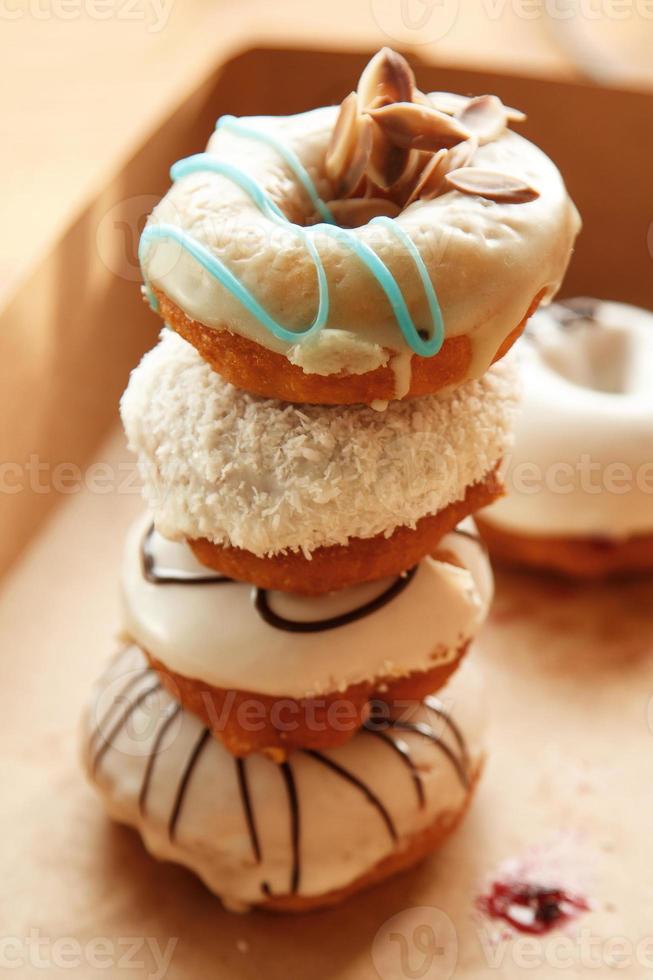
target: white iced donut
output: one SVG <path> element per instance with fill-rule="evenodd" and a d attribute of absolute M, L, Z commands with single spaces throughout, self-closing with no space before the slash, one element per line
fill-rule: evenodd
<path fill-rule="evenodd" d="M 497 497 L 500 489 L 493 474 L 510 445 L 519 384 L 511 358 L 505 358 L 479 379 L 449 392 L 389 405 L 384 413 L 362 406 L 300 406 L 257 397 L 230 386 L 206 364 L 193 347 L 170 331 L 164 331 L 159 343 L 133 372 L 120 406 L 130 448 L 137 454 L 146 500 L 159 531 L 167 537 L 204 541 L 216 560 L 200 559 L 232 577 L 268 587 L 302 591 L 315 579 L 317 592 L 401 572 L 435 549 L 438 539 L 471 511 Z M 220 564 L 238 551 L 243 568 Z M 284 577 L 291 563 L 294 579 L 288 584 Z M 255 567 L 248 575 L 247 558 Z"/>
<path fill-rule="evenodd" d="M 414 149 L 405 150 L 405 172 L 389 187 L 391 196 L 402 181 L 418 181 L 437 152 L 442 176 L 456 168 L 457 182 L 406 201 L 381 218 L 354 228 L 341 229 L 334 223 L 347 199 L 329 174 L 329 148 L 339 114 L 337 106 L 286 117 L 222 118 L 204 152 L 174 165 L 174 184 L 150 217 L 139 249 L 144 277 L 163 317 L 193 343 L 227 380 L 250 391 L 290 401 L 341 404 L 424 394 L 481 376 L 514 339 L 534 306 L 554 296 L 564 275 L 580 222 L 557 168 L 541 150 L 508 129 L 512 116 L 495 98 L 478 132 L 479 105 L 464 113 L 470 100 L 444 93 L 416 95 L 409 67 L 390 52 L 390 71 L 398 72 L 390 100 L 401 100 L 376 112 L 373 103 L 380 90 L 369 78 L 359 84 L 359 129 L 348 119 L 341 155 L 368 160 L 371 140 L 403 139 L 404 115 Z M 361 179 L 373 173 L 358 203 L 378 204 L 380 176 L 362 165 Z M 445 343 L 434 353 L 424 351 L 437 326 Z M 382 51 L 370 70 L 384 70 Z"/>
<path fill-rule="evenodd" d="M 256 905 L 298 911 L 333 902 L 419 860 L 444 840 L 466 810 L 481 766 L 482 754 L 480 743 L 482 698 L 474 665 L 465 666 L 439 696 L 402 712 L 401 716 L 374 720 L 344 747 L 324 752 L 297 752 L 281 765 L 257 755 L 241 761 L 230 756 L 193 714 L 185 712 L 163 689 L 138 647 L 130 647 L 112 662 L 98 684 L 83 725 L 82 748 L 86 770 L 113 818 L 138 829 L 148 849 L 158 858 L 181 863 L 196 872 L 230 909 L 243 910 Z"/>
<path fill-rule="evenodd" d="M 449 663 L 477 632 L 487 613 L 492 593 L 492 577 L 486 554 L 471 519 L 443 538 L 440 548 L 451 560 L 426 559 L 407 576 L 367 584 L 316 597 L 270 592 L 223 578 L 198 563 L 186 542 L 168 542 L 153 529 L 149 516 L 133 525 L 126 543 L 122 581 L 126 632 L 147 652 L 172 671 L 216 687 L 243 690 L 279 697 L 312 698 L 365 682 L 382 683 Z"/>
<path fill-rule="evenodd" d="M 508 495 L 482 512 L 482 527 L 495 554 L 586 576 L 653 566 L 653 313 L 621 303 L 581 298 L 557 304 L 535 314 L 520 345 L 524 397 L 517 424 L 516 440 L 506 477 Z"/>

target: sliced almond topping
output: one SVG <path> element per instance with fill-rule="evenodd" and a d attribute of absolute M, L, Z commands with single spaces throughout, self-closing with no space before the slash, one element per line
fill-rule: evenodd
<path fill-rule="evenodd" d="M 470 100 L 464 108 L 456 113 L 456 118 L 474 134 L 482 145 L 499 137 L 506 130 L 507 120 L 505 109 L 500 99 L 493 95 L 483 95 Z"/>
<path fill-rule="evenodd" d="M 510 123 L 515 122 L 523 122 L 527 119 L 527 115 L 522 111 L 513 107 L 502 105 L 507 119 Z"/>
<path fill-rule="evenodd" d="M 426 95 L 428 103 L 437 109 L 448 114 L 454 115 L 459 115 L 469 103 L 475 100 L 475 97 L 469 97 L 455 93 L 441 92 L 431 92 Z M 504 112 L 508 122 L 523 122 L 527 118 L 525 113 L 517 109 L 501 103 Z"/>
<path fill-rule="evenodd" d="M 447 165 L 447 173 L 463 167 L 468 166 L 478 148 L 479 143 L 477 137 L 473 136 L 451 148 L 448 152 L 446 161 Z"/>
<path fill-rule="evenodd" d="M 359 117 L 357 129 L 357 138 L 353 155 L 342 177 L 340 185 L 340 193 L 343 197 L 347 197 L 355 193 L 362 181 L 369 164 L 372 149 L 373 131 L 374 124 L 369 116 Z"/>
<path fill-rule="evenodd" d="M 430 160 L 422 170 L 406 202 L 406 207 L 419 199 L 431 199 L 437 195 L 442 185 L 446 172 L 445 162 L 450 151 L 443 148 L 431 156 Z"/>
<path fill-rule="evenodd" d="M 452 117 L 428 107 L 405 102 L 400 102 L 370 111 L 370 115 L 394 144 L 406 148 L 435 151 L 443 147 L 447 148 L 467 138 L 471 135 L 465 126 Z"/>
<path fill-rule="evenodd" d="M 412 92 L 412 98 L 403 101 L 411 101 L 414 103 L 424 105 L 429 107 L 433 107 L 428 95 L 422 92 L 418 89 L 414 88 Z"/>
<path fill-rule="evenodd" d="M 368 174 L 373 183 L 383 190 L 387 191 L 394 187 L 402 178 L 405 174 L 410 160 L 410 150 L 395 145 L 389 140 L 384 132 L 372 121 L 370 116 L 366 116 L 372 126 L 373 136 L 372 149 L 369 160 Z"/>
<path fill-rule="evenodd" d="M 338 225 L 351 228 L 358 227 L 366 224 L 375 217 L 383 215 L 393 218 L 399 214 L 401 209 L 398 204 L 390 200 L 382 198 L 351 198 L 347 200 L 336 200 L 328 202 L 328 206 Z"/>
<path fill-rule="evenodd" d="M 426 98 L 428 104 L 440 111 L 452 115 L 463 110 L 470 100 L 469 96 L 446 92 L 432 92 L 427 94 Z"/>
<path fill-rule="evenodd" d="M 360 78 L 357 89 L 359 110 L 362 111 L 370 106 L 379 97 L 385 98 L 389 102 L 410 102 L 415 81 L 413 73 L 406 59 L 388 47 L 384 47 L 372 58 L 364 70 Z"/>
<path fill-rule="evenodd" d="M 358 124 L 357 103 L 356 92 L 351 92 L 342 103 L 326 154 L 325 161 L 326 176 L 333 181 L 339 181 L 354 153 L 357 137 Z"/>
<path fill-rule="evenodd" d="M 459 191 L 468 194 L 481 196 L 499 203 L 523 203 L 532 201 L 539 197 L 539 192 L 517 177 L 499 172 L 464 166 L 447 174 L 445 180 L 447 184 Z"/>

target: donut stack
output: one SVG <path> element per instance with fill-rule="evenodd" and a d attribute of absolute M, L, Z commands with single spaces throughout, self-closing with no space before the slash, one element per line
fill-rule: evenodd
<path fill-rule="evenodd" d="M 540 152 L 506 128 L 519 114 L 493 97 L 424 96 L 404 59 L 384 48 L 367 66 L 356 90 L 341 105 L 294 116 L 220 120 L 207 151 L 174 165 L 172 189 L 152 213 L 140 245 L 146 297 L 167 323 L 158 344 L 133 373 L 120 406 L 130 448 L 136 453 L 150 512 L 128 534 L 122 577 L 126 645 L 101 678 L 84 727 L 84 761 L 113 818 L 137 827 L 151 852 L 194 869 L 228 907 L 298 910 L 329 904 L 422 858 L 448 835 L 466 809 L 481 768 L 479 683 L 473 663 L 460 664 L 487 613 L 492 591 L 491 570 L 469 515 L 502 494 L 499 468 L 510 442 L 518 383 L 506 353 L 538 299 L 555 291 L 567 261 L 578 221 L 556 169 Z"/>

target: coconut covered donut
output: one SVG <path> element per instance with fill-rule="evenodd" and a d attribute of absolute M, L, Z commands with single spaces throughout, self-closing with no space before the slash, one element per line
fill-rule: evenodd
<path fill-rule="evenodd" d="M 132 646 L 115 659 L 99 681 L 83 725 L 82 754 L 89 777 L 101 795 L 111 818 L 137 828 L 149 850 L 158 858 L 181 863 L 196 872 L 230 909 L 242 911 L 254 906 L 297 912 L 331 904 L 420 860 L 445 840 L 467 809 L 482 764 L 480 687 L 473 665 L 465 665 L 441 693 L 395 715 L 374 718 L 347 745 L 326 751 L 299 751 L 280 765 L 260 755 L 241 760 L 230 756 L 198 718 L 169 696 L 139 649 Z"/>
<path fill-rule="evenodd" d="M 435 550 L 441 537 L 472 511 L 496 498 L 503 490 L 495 470 L 510 443 L 518 386 L 514 366 L 506 358 L 479 379 L 450 392 L 404 402 L 392 402 L 383 414 L 365 406 L 297 406 L 253 396 L 226 383 L 187 342 L 166 330 L 156 348 L 149 352 L 132 375 L 120 407 L 130 448 L 137 454 L 146 499 L 160 534 L 175 539 L 187 538 L 201 562 L 227 576 L 268 588 L 315 594 L 399 574 Z"/>
<path fill-rule="evenodd" d="M 253 393 L 294 402 L 329 404 L 367 403 L 427 394 L 480 377 L 513 343 L 534 308 L 554 296 L 565 272 L 580 221 L 556 167 L 539 149 L 507 128 L 525 117 L 490 95 L 469 99 L 446 93 L 419 93 L 406 60 L 385 48 L 370 62 L 357 87 L 340 107 L 325 107 L 290 117 L 221 118 L 205 152 L 178 162 L 172 169 L 173 186 L 149 218 L 140 243 L 140 258 L 150 304 L 229 382 Z"/>
<path fill-rule="evenodd" d="M 227 579 L 199 564 L 187 544 L 171 542 L 158 535 L 147 516 L 133 526 L 127 541 L 122 578 L 126 633 L 144 650 L 173 696 L 195 712 L 234 756 L 262 750 L 279 758 L 295 747 L 318 748 L 341 744 L 351 738 L 369 714 L 371 702 L 393 703 L 408 698 L 417 700 L 441 687 L 452 674 L 486 616 L 493 588 L 489 562 L 471 519 L 443 539 L 436 558 L 427 558 L 405 575 L 315 598 L 272 592 Z"/>
<path fill-rule="evenodd" d="M 520 346 L 524 385 L 524 402 L 518 418 L 516 441 L 507 478 L 510 490 L 506 497 L 483 512 L 479 524 L 493 554 L 499 559 L 546 568 L 582 578 L 653 569 L 653 314 L 625 304 L 583 298 L 556 304 L 535 316 Z"/>

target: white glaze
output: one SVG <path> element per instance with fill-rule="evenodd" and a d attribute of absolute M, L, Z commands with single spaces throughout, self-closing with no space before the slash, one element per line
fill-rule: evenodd
<path fill-rule="evenodd" d="M 122 580 L 126 632 L 143 648 L 174 672 L 223 688 L 297 698 L 315 696 L 344 689 L 359 682 L 400 677 L 450 662 L 462 645 L 473 638 L 487 614 L 492 592 L 491 570 L 481 543 L 454 532 L 444 538 L 440 547 L 454 555 L 466 568 L 428 558 L 423 561 L 405 589 L 385 606 L 353 623 L 316 633 L 293 633 L 268 625 L 254 609 L 255 587 L 241 583 L 180 585 L 151 583 L 143 574 L 140 545 L 152 521 L 147 516 L 132 527 L 127 540 Z M 270 606 L 278 614 L 297 621 L 325 619 L 358 608 L 383 593 L 395 579 L 388 579 L 313 598 L 273 592 L 267 594 Z M 156 568 L 212 574 L 198 563 L 186 543 L 170 542 L 155 533 L 150 541 Z M 472 520 L 463 523 L 460 528 L 475 534 Z"/>
<path fill-rule="evenodd" d="M 156 682 L 154 672 L 142 673 L 146 661 L 137 647 L 132 647 L 115 660 L 98 683 L 83 725 L 82 749 L 85 765 L 112 818 L 138 828 L 148 849 L 160 859 L 178 862 L 194 870 L 228 907 L 241 910 L 266 900 L 261 884 L 267 881 L 273 894 L 288 894 L 293 860 L 288 799 L 279 766 L 260 755 L 246 760 L 246 772 L 262 858 L 256 862 L 243 811 L 235 761 L 215 739 L 208 738 L 187 785 L 173 840 L 168 826 L 185 766 L 203 731 L 200 720 L 180 709 L 161 742 L 154 761 L 143 814 L 137 804 L 150 754 L 167 712 L 175 708 L 170 696 L 159 688 L 135 708 L 129 719 L 115 730 L 115 720 Z M 344 746 L 323 753 L 363 780 L 387 809 L 399 837 L 394 843 L 381 817 L 360 791 L 300 750 L 290 760 L 297 791 L 300 821 L 299 896 L 318 896 L 350 884 L 438 819 L 451 819 L 460 811 L 469 793 L 445 752 L 422 735 L 395 731 L 407 747 L 421 779 L 425 800 L 420 808 L 410 770 L 387 744 L 363 731 Z M 464 734 L 471 772 L 477 770 L 481 755 L 480 738 L 483 730 L 481 685 L 475 664 L 466 663 L 438 696 Z M 429 724 L 457 756 L 461 754 L 449 728 L 431 712 L 419 706 L 403 716 Z M 93 769 L 93 760 L 106 739 L 108 746 Z"/>
<path fill-rule="evenodd" d="M 513 132 L 508 132 L 476 150 L 474 166 L 511 173 L 539 190 L 539 198 L 526 204 L 499 203 L 453 190 L 431 201 L 416 201 L 395 219 L 417 246 L 438 294 L 447 336 L 470 335 L 473 359 L 465 379 L 478 377 L 486 370 L 503 340 L 520 322 L 536 294 L 544 289 L 545 301 L 555 294 L 564 275 L 580 222 L 557 168 L 539 149 Z M 283 354 L 309 374 L 366 373 L 387 362 L 389 350 L 411 356 L 381 288 L 350 248 L 322 234 L 315 241 L 326 270 L 331 308 L 326 329 L 296 346 L 276 338 L 187 253 L 169 239 L 150 242 L 142 259 L 144 275 L 192 318 L 208 326 L 225 328 Z M 316 273 L 306 247 L 290 228 L 284 229 L 261 213 L 246 193 L 224 176 L 200 171 L 178 180 L 151 214 L 150 223 L 171 224 L 188 233 L 234 270 L 270 314 L 296 330 L 312 322 L 317 300 Z M 272 147 L 227 130 L 219 130 L 209 140 L 208 153 L 254 177 L 287 216 L 300 224 L 314 222 L 308 200 L 286 164 Z M 286 141 L 307 169 L 324 200 L 335 195 L 324 174 L 324 155 L 339 108 L 327 107 L 294 116 L 247 118 L 243 123 Z M 367 224 L 354 233 L 377 253 L 396 277 L 415 323 L 429 324 L 424 291 L 411 256 L 387 228 Z"/>
<path fill-rule="evenodd" d="M 592 301 L 597 303 L 594 319 L 582 319 L 561 327 L 556 318 L 558 305 L 534 315 L 527 335 L 518 344 L 523 375 L 524 402 L 519 413 L 515 443 L 506 476 L 508 495 L 482 512 L 485 520 L 512 533 L 617 539 L 653 531 L 653 313 L 619 303 Z"/>
<path fill-rule="evenodd" d="M 462 499 L 469 485 L 482 481 L 497 465 L 510 447 L 519 386 L 512 358 L 504 358 L 479 379 L 448 392 L 409 401 L 390 403 L 383 414 L 369 407 L 293 405 L 251 395 L 226 383 L 191 346 L 171 331 L 164 331 L 161 340 L 133 372 L 120 406 L 130 448 L 137 454 L 146 500 L 160 532 L 170 538 L 207 538 L 218 545 L 232 545 L 262 556 L 297 550 L 308 556 L 318 547 L 347 544 L 350 539 L 388 535 L 399 526 L 415 527 L 418 520 Z"/>

